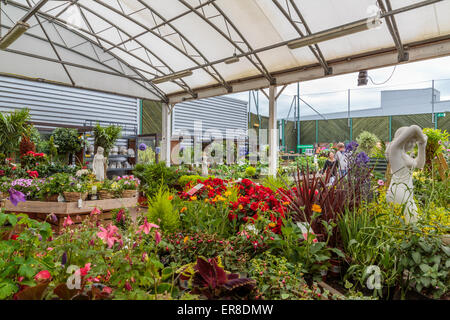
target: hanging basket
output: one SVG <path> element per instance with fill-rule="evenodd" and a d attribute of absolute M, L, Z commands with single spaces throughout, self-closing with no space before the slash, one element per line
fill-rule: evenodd
<path fill-rule="evenodd" d="M 45 197 L 45 201 L 48 202 L 58 202 L 58 200 L 59 194 L 51 194 L 53 195 L 48 195 Z"/>
<path fill-rule="evenodd" d="M 124 190 L 122 193 L 122 197 L 125 198 L 132 198 L 137 197 L 138 193 L 137 190 Z"/>
<path fill-rule="evenodd" d="M 101 190 L 99 191 L 98 192 L 99 198 L 102 200 L 113 199 L 114 197 L 114 195 L 110 192 L 105 190 Z"/>
<path fill-rule="evenodd" d="M 87 197 L 88 193 L 86 192 L 83 193 L 79 192 L 63 192 L 64 197 L 67 202 L 76 202 L 80 199 L 84 201 Z"/>

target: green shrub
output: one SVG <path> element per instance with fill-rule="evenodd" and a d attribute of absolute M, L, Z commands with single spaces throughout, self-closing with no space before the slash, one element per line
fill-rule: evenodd
<path fill-rule="evenodd" d="M 193 184 L 197 183 L 198 180 L 203 181 L 207 180 L 208 179 L 214 179 L 214 176 L 202 177 L 204 176 L 196 175 L 182 175 L 178 180 L 178 184 L 182 187 L 184 188 L 187 185 L 192 183 Z"/>
<path fill-rule="evenodd" d="M 112 147 L 113 147 L 117 139 L 119 139 L 121 135 L 122 129 L 121 127 L 113 125 L 107 127 L 103 127 L 98 124 L 94 128 L 94 138 L 96 147 L 100 146 L 104 148 L 105 155 L 107 155 Z"/>
<path fill-rule="evenodd" d="M 178 211 L 174 207 L 172 200 L 170 199 L 171 193 L 165 188 L 161 187 L 154 197 L 149 200 L 148 220 L 160 226 L 161 229 L 166 232 L 175 232 L 179 228 L 180 224 L 180 217 Z"/>
<path fill-rule="evenodd" d="M 162 185 L 164 185 L 170 190 L 179 188 L 178 179 L 183 174 L 173 167 L 166 167 L 165 163 L 162 162 L 158 164 L 137 164 L 134 171 L 134 175 L 141 180 L 141 190 L 145 192 L 146 195 L 151 197 L 156 194 Z"/>
<path fill-rule="evenodd" d="M 77 153 L 82 149 L 82 140 L 79 136 L 79 132 L 75 129 L 67 128 L 56 128 L 52 134 L 54 144 L 57 148 L 58 154 Z"/>
<path fill-rule="evenodd" d="M 246 168 L 245 171 L 247 177 L 254 177 L 256 174 L 256 168 L 255 168 L 251 166 L 250 166 Z"/>
<path fill-rule="evenodd" d="M 359 145 L 359 149 L 369 155 L 376 146 L 379 141 L 379 138 L 374 134 L 367 131 L 362 131 L 355 141 L 357 141 Z"/>
<path fill-rule="evenodd" d="M 17 110 L 11 113 L 0 113 L 0 153 L 8 155 L 18 150 L 19 144 L 20 139 L 23 133 L 27 130 L 28 126 L 27 121 L 31 120 L 30 119 L 30 114 L 28 109 L 20 109 L 22 110 Z"/>

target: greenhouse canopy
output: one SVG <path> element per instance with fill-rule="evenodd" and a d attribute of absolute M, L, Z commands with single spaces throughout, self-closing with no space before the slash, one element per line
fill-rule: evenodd
<path fill-rule="evenodd" d="M 0 73 L 5 74 L 148 99 L 174 104 L 189 99 L 196 99 L 274 86 L 441 56 L 450 54 L 450 0 L 414 0 L 317 0 L 313 1 L 283 0 L 77 0 L 66 1 L 26 0 L 0 0 L 1 16 L 0 64 Z"/>

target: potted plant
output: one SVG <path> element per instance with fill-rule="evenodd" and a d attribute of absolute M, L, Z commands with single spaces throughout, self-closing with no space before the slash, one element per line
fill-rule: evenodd
<path fill-rule="evenodd" d="M 78 153 L 83 147 L 84 142 L 82 138 L 76 129 L 66 128 L 57 128 L 52 132 L 53 142 L 57 149 L 58 154 L 63 155 L 66 159 L 70 159 L 70 155 Z"/>
<path fill-rule="evenodd" d="M 76 178 L 70 177 L 70 181 L 69 181 L 68 185 L 65 186 L 63 193 L 64 197 L 67 202 L 75 202 L 79 200 L 79 199 L 84 200 L 87 198 L 88 192 L 87 185 L 81 181 L 77 180 Z"/>
<path fill-rule="evenodd" d="M 44 180 L 39 193 L 39 198 L 45 201 L 53 202 L 57 202 L 59 197 L 63 192 L 66 186 L 69 182 L 70 176 L 66 173 L 57 173 Z"/>
<path fill-rule="evenodd" d="M 121 193 L 120 186 L 118 182 L 106 179 L 101 185 L 101 187 L 99 191 L 98 192 L 99 195 L 101 200 L 110 199 L 116 198 Z"/>
<path fill-rule="evenodd" d="M 128 198 L 137 197 L 137 191 L 139 187 L 140 183 L 140 180 L 132 175 L 128 176 L 117 177 L 116 179 L 122 191 L 122 197 L 124 198 Z"/>

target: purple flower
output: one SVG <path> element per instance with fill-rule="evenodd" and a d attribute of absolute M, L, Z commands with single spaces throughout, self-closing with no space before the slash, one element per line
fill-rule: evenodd
<path fill-rule="evenodd" d="M 61 259 L 61 265 L 64 266 L 65 266 L 65 265 L 67 262 L 67 254 L 68 253 L 64 252 Z"/>
<path fill-rule="evenodd" d="M 25 196 L 22 192 L 18 191 L 13 188 L 10 188 L 8 191 L 10 195 L 10 197 L 8 198 L 14 206 L 18 206 L 16 205 L 20 202 L 26 202 L 26 200 Z"/>
<path fill-rule="evenodd" d="M 345 152 L 350 152 L 354 151 L 358 148 L 359 144 L 356 141 L 352 141 L 350 142 L 346 145 Z"/>
<path fill-rule="evenodd" d="M 140 149 L 138 150 L 145 151 L 147 149 L 147 145 L 143 143 L 141 143 L 138 148 Z"/>
<path fill-rule="evenodd" d="M 365 165 L 369 162 L 370 158 L 368 156 L 365 152 L 360 152 L 356 157 L 356 164 L 361 165 Z"/>

